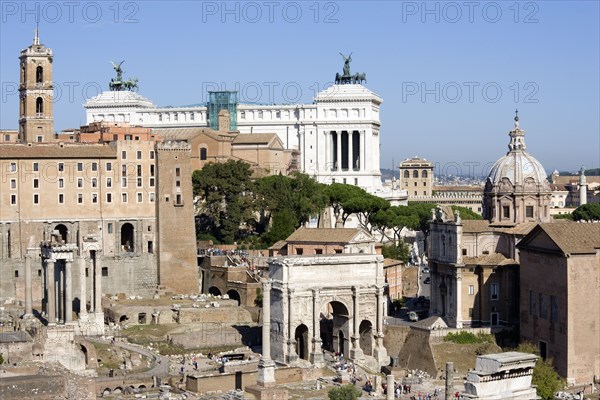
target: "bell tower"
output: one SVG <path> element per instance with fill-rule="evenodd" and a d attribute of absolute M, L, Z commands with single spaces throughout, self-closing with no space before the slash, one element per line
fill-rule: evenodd
<path fill-rule="evenodd" d="M 36 27 L 33 43 L 27 48 L 21 51 L 20 55 L 19 118 L 19 138 L 21 142 L 48 142 L 52 140 L 54 132 L 53 121 L 52 101 L 53 97 L 52 68 L 53 54 L 51 49 L 44 46 L 39 40 L 39 29 Z"/>

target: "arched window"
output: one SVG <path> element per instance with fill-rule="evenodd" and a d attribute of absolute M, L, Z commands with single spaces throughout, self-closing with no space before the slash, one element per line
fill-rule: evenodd
<path fill-rule="evenodd" d="M 422 178 L 426 178 L 428 177 L 428 173 L 427 170 L 423 170 L 422 173 Z"/>
<path fill-rule="evenodd" d="M 36 113 L 40 114 L 43 113 L 43 99 L 40 97 L 39 96 L 36 100 Z"/>
<path fill-rule="evenodd" d="M 207 160 L 207 148 L 203 147 L 201 148 L 200 149 L 200 160 Z"/>
<path fill-rule="evenodd" d="M 409 178 L 410 176 L 410 174 L 408 170 L 405 170 L 403 175 L 405 179 L 406 178 Z"/>
<path fill-rule="evenodd" d="M 43 81 L 43 68 L 42 66 L 38 66 L 36 69 L 36 83 L 42 83 Z"/>
<path fill-rule="evenodd" d="M 414 170 L 413 173 L 413 178 L 418 178 L 418 170 Z"/>

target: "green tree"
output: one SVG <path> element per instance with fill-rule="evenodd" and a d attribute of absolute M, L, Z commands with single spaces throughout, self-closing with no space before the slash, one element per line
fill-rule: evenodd
<path fill-rule="evenodd" d="M 298 225 L 296 217 L 290 208 L 284 208 L 284 209 L 275 211 L 273 214 L 272 224 L 268 231 L 262 236 L 263 240 L 267 245 L 271 245 L 280 240 L 286 239 L 288 237 L 297 229 Z"/>
<path fill-rule="evenodd" d="M 539 357 L 534 368 L 532 379 L 532 384 L 537 386 L 537 395 L 541 397 L 544 400 L 553 400 L 555 392 L 560 390 L 565 386 L 565 382 L 558 374 L 553 367 L 551 358 L 544 360 L 540 357 Z M 539 355 L 537 347 L 528 342 L 523 342 L 518 346 L 517 351 Z"/>
<path fill-rule="evenodd" d="M 352 212 L 347 211 L 352 207 L 347 205 L 357 201 L 356 199 L 352 200 L 354 198 L 363 196 L 367 193 L 362 189 L 360 187 L 346 184 L 333 183 L 333 184 L 326 186 L 324 191 L 328 201 L 328 205 L 332 207 L 336 222 L 341 219 L 343 226 Z"/>
<path fill-rule="evenodd" d="M 408 263 L 410 255 L 410 248 L 407 244 L 401 241 L 397 245 L 391 244 L 385 245 L 382 249 L 382 255 L 386 258 L 390 258 L 400 260 L 404 262 L 404 263 Z"/>
<path fill-rule="evenodd" d="M 343 203 L 344 214 L 355 214 L 361 227 L 373 234 L 373 227 L 371 223 L 372 217 L 378 212 L 390 208 L 390 202 L 377 196 L 368 193 L 361 189 L 361 191 L 357 191 Z"/>
<path fill-rule="evenodd" d="M 230 243 L 243 236 L 243 229 L 248 229 L 255 224 L 253 188 L 253 183 L 250 178 L 251 173 L 249 164 L 238 160 L 230 160 L 224 163 L 210 163 L 204 166 L 203 169 L 194 171 L 192 178 L 194 195 L 199 196 L 202 202 L 199 208 L 200 219 L 205 221 L 201 226 L 205 227 L 220 241 L 224 243 Z"/>
<path fill-rule="evenodd" d="M 362 392 L 353 385 L 343 385 L 345 386 L 336 387 L 329 390 L 328 395 L 329 400 L 356 400 L 361 396 Z"/>
<path fill-rule="evenodd" d="M 600 203 L 589 203 L 580 206 L 573 211 L 572 215 L 574 220 L 577 221 L 581 220 L 588 221 L 600 221 Z"/>
<path fill-rule="evenodd" d="M 574 221 L 572 213 L 564 213 L 566 214 L 561 214 L 553 215 L 553 218 L 556 219 L 564 219 Z"/>
<path fill-rule="evenodd" d="M 3 354 L 1 352 L 0 354 L 0 364 L 1 366 L 4 362 Z"/>
<path fill-rule="evenodd" d="M 460 217 L 464 220 L 481 220 L 483 219 L 481 215 L 480 215 L 468 208 L 460 206 L 452 205 L 451 207 L 453 211 L 459 211 L 460 213 Z"/>

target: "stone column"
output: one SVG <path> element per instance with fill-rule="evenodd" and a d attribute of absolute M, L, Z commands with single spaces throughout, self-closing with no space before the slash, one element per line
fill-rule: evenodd
<path fill-rule="evenodd" d="M 318 289 L 312 289 L 313 299 L 313 329 L 312 348 L 312 352 L 310 356 L 311 360 L 310 360 L 313 365 L 320 366 L 324 365 L 323 351 L 322 351 L 320 335 L 320 319 L 319 294 Z"/>
<path fill-rule="evenodd" d="M 79 269 L 79 274 L 80 292 L 79 290 L 80 306 L 79 317 L 81 320 L 83 315 L 87 316 L 87 297 L 85 267 L 86 269 L 86 262 L 84 257 L 80 256 L 78 259 Z"/>
<path fill-rule="evenodd" d="M 457 269 L 456 274 L 455 283 L 455 287 L 456 295 L 455 293 L 456 301 L 455 307 L 456 309 L 456 328 L 463 328 L 462 317 L 462 277 L 461 273 Z"/>
<path fill-rule="evenodd" d="M 270 351 L 270 322 L 271 318 L 270 311 L 270 301 L 271 281 L 267 279 L 262 280 L 263 288 L 263 315 L 262 338 L 262 356 L 258 366 L 258 374 L 257 383 L 259 386 L 266 387 L 274 386 L 275 380 L 274 369 L 275 365 L 271 358 Z"/>
<path fill-rule="evenodd" d="M 25 313 L 23 318 L 28 318 L 33 316 L 32 309 L 32 270 L 31 272 L 32 267 L 31 262 L 32 264 L 32 256 L 28 252 L 25 256 Z"/>
<path fill-rule="evenodd" d="M 453 372 L 454 374 L 453 362 L 446 362 L 446 369 L 445 390 L 445 400 L 449 400 L 453 399 L 454 390 L 453 381 Z"/>
<path fill-rule="evenodd" d="M 359 293 L 360 289 L 356 286 L 352 287 L 353 297 L 353 332 L 352 341 L 353 345 L 350 354 L 350 358 L 357 360 L 364 358 L 364 354 L 360 346 L 360 336 L 359 327 L 360 323 L 359 302 Z"/>
<path fill-rule="evenodd" d="M 99 256 L 100 251 L 95 251 L 95 257 L 93 261 L 95 269 L 94 300 L 94 309 L 95 313 L 102 313 L 103 311 L 101 301 L 102 294 L 101 279 L 102 275 L 101 274 L 101 267 L 100 254 Z"/>
<path fill-rule="evenodd" d="M 295 348 L 296 343 L 294 334 L 293 323 L 293 309 L 292 302 L 294 291 L 294 289 L 288 289 L 288 297 L 287 301 L 288 313 L 288 348 L 287 353 L 288 363 L 296 362 L 298 358 Z"/>
<path fill-rule="evenodd" d="M 72 295 L 72 261 L 65 261 L 65 281 L 64 285 L 65 301 L 65 316 L 64 320 L 66 322 L 72 322 L 72 300 L 73 302 Z"/>
<path fill-rule="evenodd" d="M 55 305 L 56 307 L 55 288 L 55 278 L 54 273 L 55 261 L 51 259 L 46 259 L 46 278 L 47 300 L 47 305 L 48 323 L 56 323 L 56 313 Z"/>
<path fill-rule="evenodd" d="M 354 169 L 353 156 L 353 137 L 354 131 L 349 131 L 348 134 L 348 150 L 349 156 L 348 154 L 349 167 L 349 171 L 353 171 Z"/>
<path fill-rule="evenodd" d="M 383 331 L 384 307 L 383 303 L 385 300 L 383 293 L 383 286 L 377 286 L 376 290 L 377 308 L 377 333 L 375 337 L 375 347 L 373 355 L 380 365 L 384 366 L 389 364 L 389 358 L 387 354 L 387 351 L 383 345 L 383 338 L 384 336 Z"/>
<path fill-rule="evenodd" d="M 337 166 L 336 170 L 341 172 L 342 168 L 342 136 L 341 131 L 336 131 L 337 144 L 336 148 L 337 156 Z"/>
<path fill-rule="evenodd" d="M 394 400 L 394 376 L 392 375 L 387 375 L 387 385 L 386 396 L 386 400 Z"/>
<path fill-rule="evenodd" d="M 361 171 L 365 171 L 366 169 L 366 164 L 367 160 L 366 153 L 367 149 L 366 142 L 366 135 L 365 130 L 361 131 L 361 143 L 363 154 L 363 158 L 362 156 L 360 161 L 361 167 Z"/>

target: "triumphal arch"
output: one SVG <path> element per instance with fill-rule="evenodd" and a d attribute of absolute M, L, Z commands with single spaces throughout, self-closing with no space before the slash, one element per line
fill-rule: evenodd
<path fill-rule="evenodd" d="M 340 353 L 358 362 L 376 362 L 381 366 L 389 364 L 389 358 L 383 344 L 383 323 L 386 302 L 384 294 L 385 279 L 383 269 L 383 256 L 374 254 L 314 254 L 289 256 L 274 258 L 269 262 L 270 292 L 270 339 L 271 357 L 278 362 L 288 364 L 310 363 L 317 366 L 323 365 L 325 351 Z"/>

